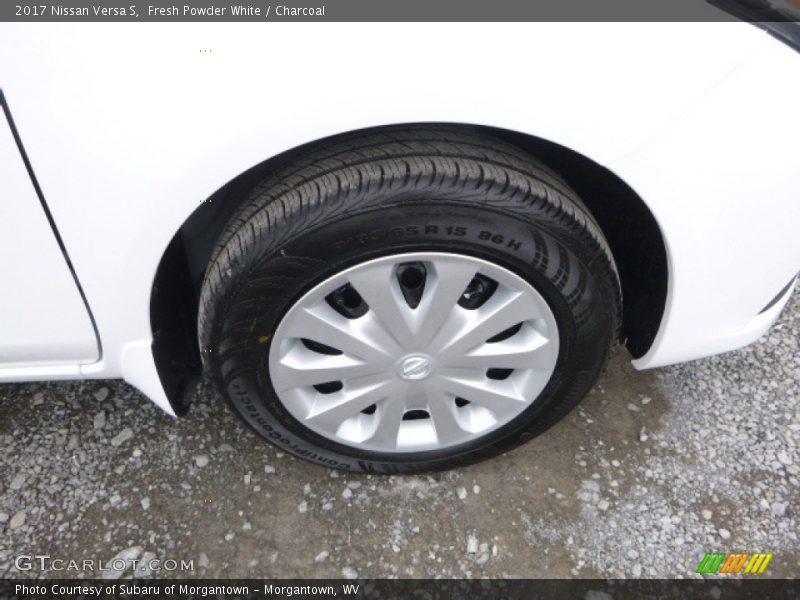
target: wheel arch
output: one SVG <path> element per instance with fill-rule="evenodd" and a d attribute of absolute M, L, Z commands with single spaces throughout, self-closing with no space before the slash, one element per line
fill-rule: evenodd
<path fill-rule="evenodd" d="M 533 135 L 500 128 L 448 123 L 447 126 L 491 135 L 516 145 L 532 154 L 562 176 L 576 191 L 596 219 L 608 241 L 619 270 L 623 301 L 623 316 L 621 339 L 635 358 L 644 355 L 654 340 L 662 319 L 666 301 L 668 272 L 666 246 L 659 227 L 651 211 L 635 191 L 611 171 L 572 149 Z M 150 320 L 153 339 L 153 355 L 160 380 L 176 414 L 185 414 L 189 404 L 188 392 L 202 371 L 201 354 L 197 339 L 197 315 L 200 287 L 215 244 L 229 218 L 256 182 L 291 161 L 311 146 L 339 135 L 301 145 L 270 158 L 246 170 L 222 186 L 186 218 L 162 254 L 152 286 L 150 304 Z"/>

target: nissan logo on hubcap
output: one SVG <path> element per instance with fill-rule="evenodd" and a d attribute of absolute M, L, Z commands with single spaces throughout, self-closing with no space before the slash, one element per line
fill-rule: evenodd
<path fill-rule="evenodd" d="M 420 380 L 429 376 L 433 369 L 433 365 L 432 360 L 424 356 L 415 355 L 417 356 L 410 356 L 402 360 L 400 364 L 400 373 L 403 378 L 409 380 Z"/>

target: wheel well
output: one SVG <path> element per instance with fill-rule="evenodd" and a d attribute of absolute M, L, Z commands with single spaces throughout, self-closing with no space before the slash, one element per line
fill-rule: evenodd
<path fill-rule="evenodd" d="M 639 196 L 615 174 L 586 157 L 561 145 L 534 136 L 497 128 L 465 125 L 451 125 L 498 137 L 527 151 L 559 173 L 575 190 L 589 209 L 606 236 L 617 264 L 622 288 L 623 312 L 621 339 L 634 357 L 641 357 L 652 344 L 661 321 L 666 300 L 668 271 L 665 245 L 659 228 L 651 212 Z M 182 415 L 188 408 L 187 392 L 201 370 L 200 351 L 197 341 L 197 315 L 200 287 L 215 244 L 230 217 L 258 180 L 287 164 L 320 140 L 288 151 L 254 166 L 224 185 L 186 219 L 166 249 L 158 267 L 151 296 L 151 321 L 154 357 L 161 382 L 176 412 Z"/>
<path fill-rule="evenodd" d="M 623 319 L 620 336 L 622 341 L 635 358 L 643 356 L 651 346 L 660 325 L 666 301 L 668 273 L 666 248 L 661 231 L 652 213 L 642 199 L 623 181 L 611 171 L 580 154 L 561 145 L 539 138 L 506 130 L 488 129 L 491 133 L 519 146 L 549 166 L 569 183 L 589 209 L 600 226 L 611 248 L 620 276 L 623 301 Z"/>

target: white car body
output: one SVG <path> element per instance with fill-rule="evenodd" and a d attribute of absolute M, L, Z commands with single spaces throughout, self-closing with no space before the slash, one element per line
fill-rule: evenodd
<path fill-rule="evenodd" d="M 800 263 L 800 171 L 796 146 L 800 123 L 791 110 L 800 94 L 800 54 L 747 23 L 659 24 L 338 24 L 90 24 L 0 24 L 0 84 L 8 109 L 86 301 L 71 275 L 5 119 L 0 120 L 0 321 L 0 381 L 122 377 L 172 414 L 153 354 L 150 306 L 155 274 L 171 238 L 202 203 L 249 168 L 305 143 L 352 130 L 390 124 L 440 122 L 488 126 L 555 142 L 608 169 L 635 191 L 655 218 L 667 253 L 667 292 L 655 341 L 633 363 L 638 368 L 656 367 L 734 349 L 757 339 L 767 330 L 787 301 Z"/>

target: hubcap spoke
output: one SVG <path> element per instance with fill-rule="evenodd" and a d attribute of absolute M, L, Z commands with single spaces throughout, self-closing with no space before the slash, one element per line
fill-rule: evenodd
<path fill-rule="evenodd" d="M 499 266 L 467 255 L 421 252 L 387 256 L 351 267 L 312 288 L 289 309 L 279 324 L 269 348 L 269 369 L 273 389 L 289 413 L 310 429 L 332 441 L 370 451 L 402 454 L 447 448 L 472 441 L 515 419 L 538 398 L 555 370 L 560 340 L 554 315 L 544 299 L 527 281 Z M 338 303 L 344 289 L 349 303 L 363 301 L 364 310 L 347 312 Z"/>
<path fill-rule="evenodd" d="M 526 398 L 520 394 L 512 382 L 507 380 L 499 381 L 469 379 L 450 376 L 443 378 L 442 388 L 453 395 L 464 398 L 470 402 L 486 408 L 499 417 L 518 413 L 520 409 L 527 405 Z"/>
<path fill-rule="evenodd" d="M 515 335 L 509 339 L 494 343 L 484 343 L 463 355 L 455 357 L 447 362 L 448 366 L 463 368 L 533 369 L 542 370 L 551 368 L 553 363 L 552 346 L 546 337 L 534 329 L 526 326 L 519 334 Z"/>
<path fill-rule="evenodd" d="M 331 382 L 348 380 L 386 371 L 386 363 L 379 361 L 365 362 L 346 355 L 327 355 L 318 353 L 308 349 L 297 341 L 290 351 L 274 364 L 271 373 L 273 384 L 277 392 L 299 387 L 306 387 Z"/>
<path fill-rule="evenodd" d="M 369 443 L 383 447 L 389 450 L 393 450 L 397 448 L 400 430 L 405 412 L 405 408 L 402 403 L 392 399 L 385 401 L 377 408 L 375 416 L 377 420 L 377 426 L 373 435 L 367 440 Z"/>
<path fill-rule="evenodd" d="M 383 400 L 392 395 L 397 384 L 391 381 L 384 380 L 382 381 L 367 382 L 360 386 L 353 389 L 344 390 L 340 393 L 327 395 L 323 394 L 317 394 L 310 413 L 306 418 L 307 423 L 331 429 L 336 431 L 344 420 L 357 415 L 363 410 Z"/>
<path fill-rule="evenodd" d="M 417 313 L 415 332 L 419 335 L 416 344 L 426 345 L 441 329 L 446 320 L 452 313 L 460 297 L 478 269 L 473 264 L 454 261 L 441 261 L 434 264 L 433 272 L 429 274 Z"/>
<path fill-rule="evenodd" d="M 416 410 L 414 409 L 427 410 L 429 401 L 428 392 L 423 385 L 408 385 L 406 389 L 404 398 L 406 410 Z"/>
<path fill-rule="evenodd" d="M 414 336 L 413 314 L 403 296 L 395 275 L 396 265 L 390 264 L 380 264 L 354 272 L 349 277 L 350 283 L 366 302 L 378 321 L 394 338 L 401 345 L 407 345 L 413 342 Z"/>
<path fill-rule="evenodd" d="M 455 356 L 462 355 L 496 335 L 520 323 L 537 317 L 537 312 L 522 292 L 507 292 L 503 291 L 498 297 L 494 296 L 483 306 L 473 311 L 468 311 L 458 308 L 462 316 L 455 331 L 442 330 L 433 343 L 442 358 L 448 360 Z"/>
<path fill-rule="evenodd" d="M 381 350 L 377 345 L 368 341 L 363 334 L 363 328 L 358 326 L 355 321 L 345 318 L 325 303 L 319 303 L 311 308 L 299 307 L 295 313 L 286 332 L 287 336 L 298 338 L 306 338 L 326 345 L 355 357 L 362 359 L 372 356 Z"/>
<path fill-rule="evenodd" d="M 429 413 L 431 417 L 433 426 L 438 444 L 445 446 L 455 443 L 464 436 L 465 432 L 459 424 L 455 414 L 455 405 L 454 398 L 435 388 L 439 386 L 432 386 L 436 390 L 429 404 Z"/>

